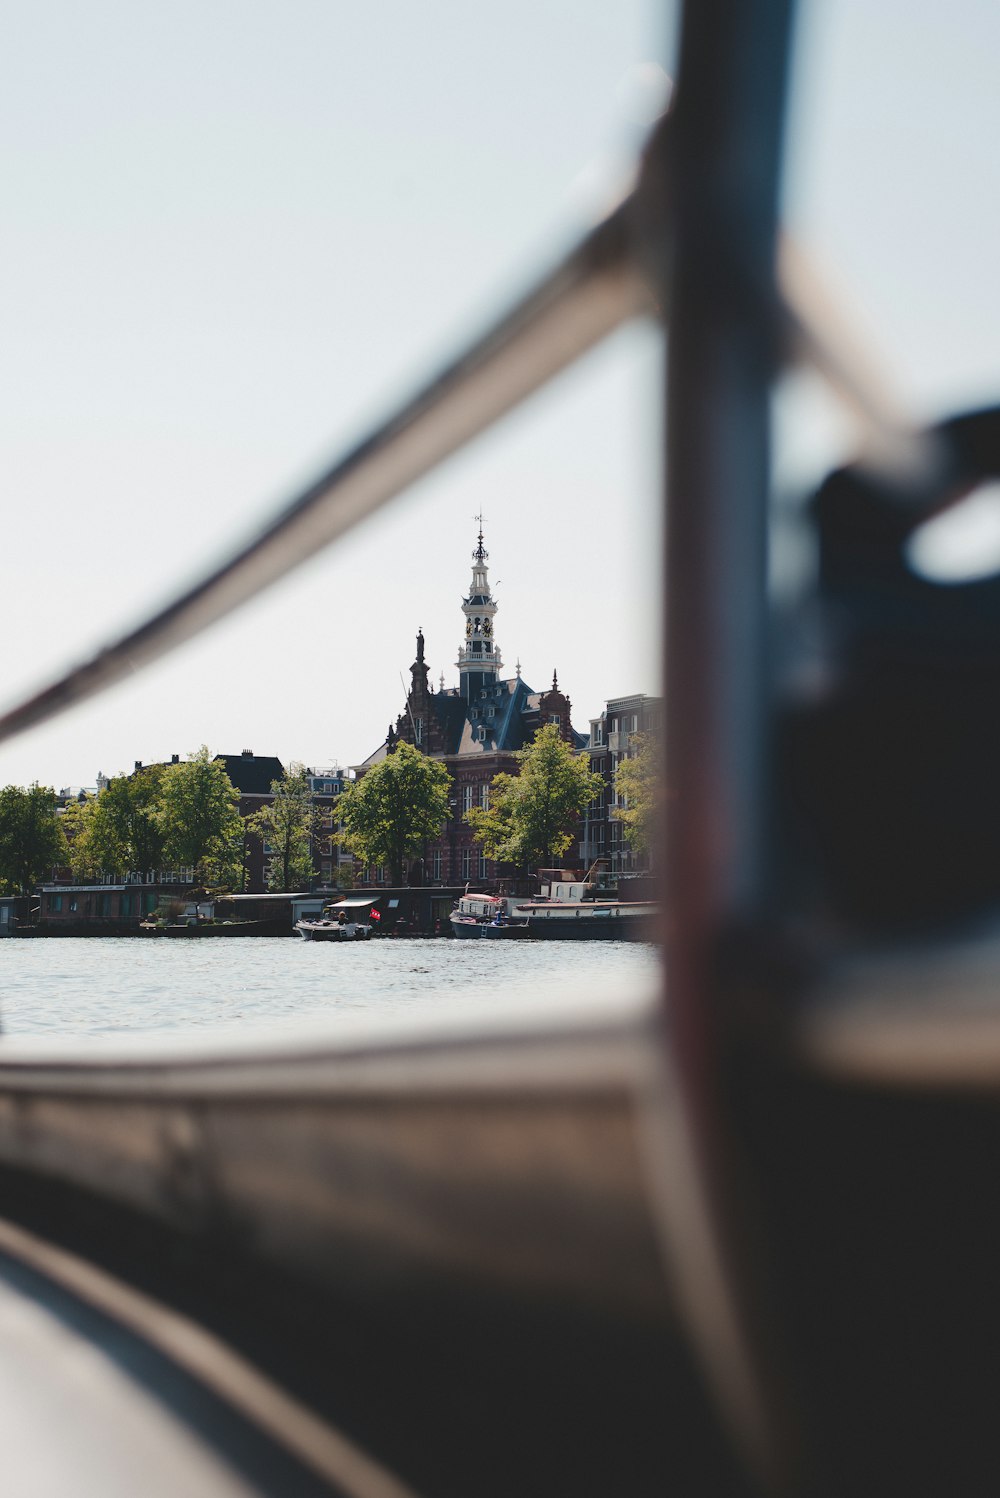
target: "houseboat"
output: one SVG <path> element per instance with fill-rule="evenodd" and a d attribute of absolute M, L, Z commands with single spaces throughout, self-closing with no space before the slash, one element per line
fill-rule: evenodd
<path fill-rule="evenodd" d="M 657 904 L 650 900 L 630 900 L 619 898 L 613 879 L 596 863 L 582 880 L 560 871 L 542 871 L 543 879 L 539 896 L 531 901 L 513 905 L 512 918 L 525 924 L 529 935 L 536 938 L 555 940 L 606 940 L 651 941 L 656 939 Z"/>

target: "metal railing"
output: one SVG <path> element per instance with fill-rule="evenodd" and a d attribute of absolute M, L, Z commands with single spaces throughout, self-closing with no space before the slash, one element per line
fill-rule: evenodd
<path fill-rule="evenodd" d="M 493 424 L 633 317 L 667 317 L 667 267 L 678 236 L 674 204 L 678 157 L 677 124 L 669 115 L 656 128 L 642 157 L 636 188 L 565 256 L 386 419 L 201 580 L 180 590 L 169 605 L 0 715 L 0 741 L 31 728 L 106 689 L 188 641 L 329 546 Z M 844 319 L 802 257 L 787 250 L 782 258 L 783 286 L 779 294 L 767 275 L 748 279 L 735 260 L 730 267 L 752 300 L 762 331 L 787 359 L 803 359 L 814 365 L 860 420 L 872 444 L 895 452 L 913 440 L 847 340 Z"/>
<path fill-rule="evenodd" d="M 13 706 L 0 719 L 0 739 L 9 738 L 102 691 L 197 635 L 333 543 L 473 439 L 630 319 L 650 316 L 670 328 L 670 370 L 666 400 L 666 715 L 671 725 L 666 776 L 685 792 L 672 803 L 665 872 L 670 904 L 671 1047 L 684 1114 L 667 1141 L 665 1128 L 643 1149 L 673 1166 L 670 1199 L 658 1204 L 676 1278 L 678 1304 L 719 1402 L 751 1463 L 774 1476 L 783 1459 L 765 1350 L 747 1332 L 755 1295 L 753 1254 L 745 1245 L 720 1090 L 727 1016 L 716 1001 L 726 936 L 741 924 L 750 928 L 768 895 L 769 851 L 763 818 L 767 725 L 765 566 L 770 389 L 777 371 L 792 360 L 811 363 L 855 417 L 870 450 L 926 470 L 932 455 L 854 353 L 847 323 L 799 252 L 778 231 L 777 208 L 792 0 L 690 0 L 684 7 L 679 73 L 670 114 L 657 126 L 640 161 L 636 186 L 608 217 L 365 438 L 209 573 L 132 631 Z"/>

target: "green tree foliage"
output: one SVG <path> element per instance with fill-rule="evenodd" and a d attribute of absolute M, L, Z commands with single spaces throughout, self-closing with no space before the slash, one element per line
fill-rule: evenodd
<path fill-rule="evenodd" d="M 501 773 L 492 779 L 489 808 L 473 808 L 464 815 L 488 858 L 519 865 L 547 867 L 567 849 L 572 840 L 572 829 L 578 816 L 604 785 L 600 775 L 590 771 L 587 755 L 575 753 L 560 735 L 557 725 L 549 724 L 540 729 L 531 745 L 518 752 L 519 772 L 516 776 Z"/>
<path fill-rule="evenodd" d="M 197 882 L 220 885 L 234 882 L 239 874 L 244 826 L 238 811 L 239 794 L 232 784 L 222 764 L 212 760 L 207 747 L 203 745 L 196 754 L 190 756 L 186 762 L 163 766 L 157 818 L 164 839 L 163 856 L 169 866 L 191 866 Z"/>
<path fill-rule="evenodd" d="M 68 854 L 67 844 L 56 813 L 57 798 L 53 789 L 35 784 L 26 789 L 9 785 L 0 792 L 0 883 L 16 893 L 27 893 L 56 866 L 65 866 Z"/>
<path fill-rule="evenodd" d="M 629 757 L 622 759 L 616 769 L 614 782 L 615 800 L 609 814 L 624 825 L 625 839 L 636 852 L 645 852 L 649 850 L 655 823 L 660 773 L 659 742 L 651 735 L 638 733 L 632 736 Z"/>
<path fill-rule="evenodd" d="M 70 800 L 60 814 L 59 823 L 68 847 L 67 860 L 73 875 L 80 879 L 91 878 L 97 874 L 102 865 L 95 859 L 91 845 L 90 835 L 98 799 L 93 795 L 87 794 L 81 799 Z"/>
<path fill-rule="evenodd" d="M 292 764 L 282 779 L 272 781 L 270 789 L 275 800 L 246 819 L 247 828 L 275 850 L 267 858 L 267 887 L 273 891 L 298 890 L 308 886 L 312 875 L 311 836 L 318 823 L 318 813 L 313 809 L 309 782 L 302 765 Z"/>
<path fill-rule="evenodd" d="M 111 780 L 97 799 L 87 832 L 86 850 L 95 867 L 122 872 L 148 872 L 162 867 L 165 839 L 160 810 L 164 766 L 150 766 L 127 776 L 118 776 Z"/>
<path fill-rule="evenodd" d="M 444 766 L 402 741 L 387 757 L 344 791 L 337 804 L 337 814 L 343 825 L 343 840 L 346 846 L 367 864 L 388 864 L 393 884 L 402 884 L 404 859 L 419 851 L 424 841 L 438 836 L 447 816 L 451 779 Z"/>

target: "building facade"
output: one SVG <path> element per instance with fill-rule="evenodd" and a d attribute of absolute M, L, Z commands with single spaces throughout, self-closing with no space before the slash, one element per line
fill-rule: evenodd
<path fill-rule="evenodd" d="M 619 764 L 636 751 L 637 735 L 659 738 L 662 732 L 662 698 L 640 694 L 609 699 L 600 716 L 591 720 L 589 739 L 587 745 L 591 769 L 604 777 L 606 787 L 584 812 L 579 847 L 580 864 L 587 868 L 598 860 L 605 860 L 611 872 L 616 875 L 644 872 L 649 868 L 648 855 L 634 852 L 626 840 L 624 823 L 614 817 L 613 812 L 616 804 L 615 777 Z"/>
<path fill-rule="evenodd" d="M 557 724 L 562 737 L 576 749 L 588 743 L 571 725 L 571 701 L 560 689 L 555 671 L 550 689 L 536 693 L 523 678 L 519 662 L 513 676 L 503 677 L 501 654 L 495 631 L 497 608 L 489 583 L 488 557 L 481 526 L 472 559 L 471 584 L 462 602 L 462 638 L 457 658 L 458 687 L 445 688 L 443 676 L 436 691 L 430 682 L 422 630 L 418 632 L 405 711 L 389 729 L 385 742 L 355 770 L 361 775 L 392 752 L 396 744 L 403 740 L 444 763 L 453 779 L 448 818 L 441 836 L 429 843 L 407 871 L 410 883 L 463 884 L 494 880 L 497 867 L 483 856 L 463 815 L 475 806 L 487 806 L 493 776 L 517 771 L 516 752 L 529 744 L 542 724 Z M 363 869 L 362 878 L 375 883 L 384 882 L 386 870 Z"/>

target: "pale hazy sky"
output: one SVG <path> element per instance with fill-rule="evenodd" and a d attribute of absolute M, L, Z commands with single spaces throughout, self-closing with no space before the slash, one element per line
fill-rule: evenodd
<path fill-rule="evenodd" d="M 0 467 L 6 500 L 0 542 L 0 698 L 9 702 L 147 611 L 326 464 L 584 223 L 611 165 L 638 140 L 641 63 L 670 57 L 670 19 L 647 0 L 510 0 L 501 8 L 396 0 L 361 6 L 317 0 L 40 3 L 0 6 L 0 137 L 5 143 L 0 248 Z M 53 724 L 0 747 L 0 782 L 74 784 L 198 746 L 351 764 L 372 750 L 397 712 L 418 625 L 434 672 L 454 681 L 476 513 L 482 506 L 498 599 L 497 643 L 533 686 L 545 686 L 555 665 L 582 726 L 610 694 L 657 690 L 656 505 L 659 338 L 650 328 L 629 330 L 330 554 L 162 665 Z M 1000 8 L 990 0 L 817 0 L 802 13 L 787 215 L 851 295 L 912 409 L 922 414 L 1000 394 L 1000 298 L 997 293 Z M 802 472 L 826 449 L 816 413 L 785 444 Z"/>

